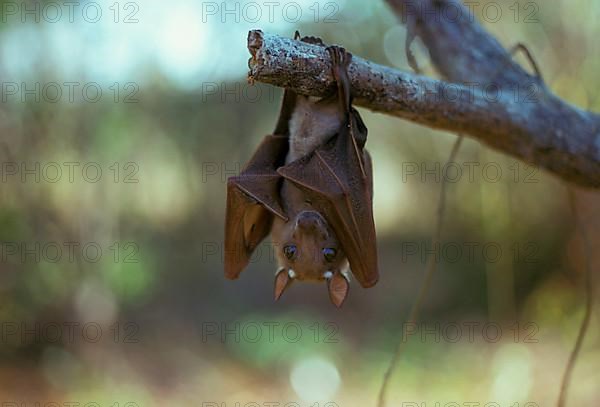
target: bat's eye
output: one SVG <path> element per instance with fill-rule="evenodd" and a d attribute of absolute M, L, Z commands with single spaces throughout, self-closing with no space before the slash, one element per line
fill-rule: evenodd
<path fill-rule="evenodd" d="M 324 248 L 323 250 L 323 254 L 326 261 L 328 262 L 332 262 L 334 259 L 337 253 L 336 249 L 332 248 Z"/>
<path fill-rule="evenodd" d="M 294 245 L 288 245 L 283 248 L 283 252 L 286 257 L 291 260 L 292 259 L 296 257 L 297 251 L 297 247 Z"/>

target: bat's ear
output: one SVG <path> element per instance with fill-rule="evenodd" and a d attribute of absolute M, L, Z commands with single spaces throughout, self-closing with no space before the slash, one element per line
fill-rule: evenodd
<path fill-rule="evenodd" d="M 281 296 L 286 289 L 292 284 L 293 280 L 290 276 L 288 271 L 285 270 L 285 268 L 280 268 L 277 272 L 275 277 L 274 290 L 274 300 L 277 301 Z"/>
<path fill-rule="evenodd" d="M 339 308 L 341 307 L 347 297 L 349 290 L 349 283 L 347 279 L 341 273 L 337 272 L 327 281 L 329 295 L 331 302 Z"/>

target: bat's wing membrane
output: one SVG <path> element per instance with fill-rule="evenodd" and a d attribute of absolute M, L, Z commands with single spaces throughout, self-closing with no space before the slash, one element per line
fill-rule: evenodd
<path fill-rule="evenodd" d="M 288 148 L 288 137 L 281 135 L 268 135 L 262 142 L 251 159 L 239 175 L 228 179 L 225 233 L 225 277 L 232 279 L 236 279 L 248 263 L 253 252 L 260 243 L 270 232 L 273 216 L 278 216 L 283 219 L 288 220 L 279 201 L 279 188 L 282 181 L 281 177 L 276 171 L 278 167 L 284 163 Z"/>
<path fill-rule="evenodd" d="M 342 128 L 338 134 L 312 154 L 279 168 L 278 173 L 304 190 L 314 206 L 322 210 L 337 236 L 348 259 L 352 273 L 363 287 L 371 287 L 378 281 L 376 238 L 372 209 L 372 175 L 370 158 L 363 148 L 366 140 L 366 129 L 356 110 L 352 109 L 349 118 L 349 125 Z"/>
<path fill-rule="evenodd" d="M 254 250 L 270 232 L 274 215 L 287 221 L 287 216 L 282 208 L 280 201 L 280 190 L 282 179 L 277 172 L 277 168 L 285 164 L 285 160 L 289 147 L 289 122 L 296 103 L 296 94 L 290 90 L 285 90 L 282 101 L 278 120 L 273 135 L 268 135 L 259 146 L 248 163 L 239 175 L 228 179 L 225 236 L 225 250 L 224 261 L 225 277 L 235 280 L 247 265 Z"/>

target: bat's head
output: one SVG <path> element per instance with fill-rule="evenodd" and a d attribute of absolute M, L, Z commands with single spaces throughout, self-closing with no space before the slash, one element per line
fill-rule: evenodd
<path fill-rule="evenodd" d="M 336 236 L 326 220 L 319 212 L 312 210 L 306 210 L 300 212 L 287 222 L 281 222 L 274 225 L 272 234 L 279 266 L 275 279 L 275 300 L 279 298 L 285 290 L 295 280 L 304 281 L 327 282 L 330 298 L 335 305 L 340 307 L 347 296 L 349 288 L 348 267 L 348 261 Z"/>

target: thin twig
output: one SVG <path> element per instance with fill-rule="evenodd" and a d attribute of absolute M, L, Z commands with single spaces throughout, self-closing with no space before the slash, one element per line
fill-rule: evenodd
<path fill-rule="evenodd" d="M 540 81 L 541 83 L 545 83 L 540 69 L 533 55 L 526 45 L 522 43 L 516 43 L 509 51 L 509 55 L 514 56 L 519 50 L 523 53 L 530 64 L 536 76 Z"/>
<path fill-rule="evenodd" d="M 415 301 L 412 306 L 406 323 L 415 323 L 418 318 L 420 308 L 424 300 L 430 286 L 433 275 L 436 269 L 436 256 L 432 253 L 429 257 L 427 262 L 425 276 Z M 378 397 L 377 407 L 384 407 L 387 390 L 392 374 L 401 357 L 404 346 L 404 341 L 400 341 L 385 373 Z M 437 220 L 433 236 L 432 243 L 434 249 L 440 244 L 441 238 L 441 231 L 444 218 L 447 180 L 444 176 L 440 190 L 440 196 L 437 209 Z M 454 161 L 463 139 L 463 135 L 459 135 L 454 144 L 447 163 L 450 163 Z"/>
<path fill-rule="evenodd" d="M 557 407 L 564 407 L 565 405 L 569 386 L 573 370 L 579 354 L 590 323 L 593 306 L 593 290 L 591 264 L 590 256 L 592 248 L 591 248 L 584 224 L 578 215 L 576 210 L 575 199 L 575 195 L 573 189 L 569 187 L 569 199 L 572 213 L 575 219 L 575 225 L 581 236 L 583 244 L 585 263 L 585 307 L 585 312 L 574 347 L 569 357 L 563 376 L 558 400 Z"/>

